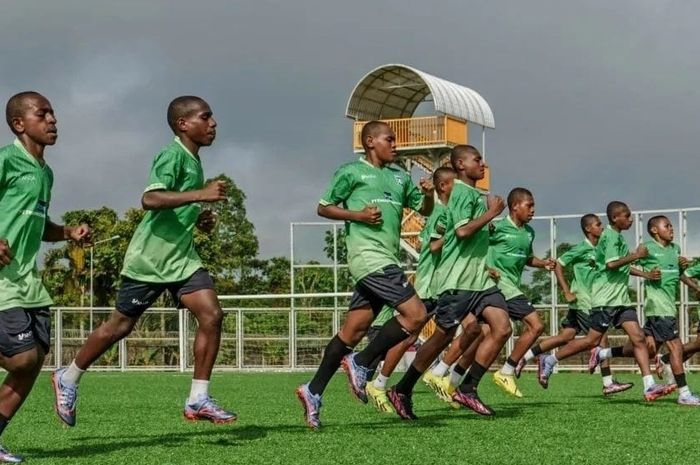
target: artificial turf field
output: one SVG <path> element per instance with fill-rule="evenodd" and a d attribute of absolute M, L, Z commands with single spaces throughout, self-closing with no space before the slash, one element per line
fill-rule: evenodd
<path fill-rule="evenodd" d="M 326 392 L 321 418 L 324 424 L 321 432 L 311 432 L 302 421 L 301 407 L 293 392 L 296 386 L 311 375 L 296 373 L 230 373 L 214 375 L 211 392 L 221 404 L 238 412 L 239 420 L 232 425 L 217 426 L 207 423 L 188 423 L 181 418 L 182 403 L 189 389 L 190 375 L 166 373 L 89 373 L 81 381 L 76 428 L 62 427 L 52 408 L 53 397 L 47 373 L 42 374 L 27 402 L 3 435 L 3 445 L 24 456 L 28 464 L 315 464 L 507 464 L 692 464 L 697 463 L 697 442 L 700 435 L 700 408 L 678 407 L 675 393 L 648 405 L 641 398 L 640 375 L 622 372 L 617 378 L 638 383 L 632 390 L 607 399 L 600 395 L 600 376 L 584 374 L 554 374 L 547 392 L 539 387 L 532 373 L 525 373 L 519 383 L 525 399 L 508 398 L 485 377 L 479 395 L 497 411 L 496 419 L 481 418 L 466 410 L 452 411 L 421 384 L 414 395 L 415 413 L 421 418 L 412 424 L 359 403 L 350 397 L 342 372 L 336 376 Z M 690 375 L 689 384 L 700 389 L 700 375 Z"/>

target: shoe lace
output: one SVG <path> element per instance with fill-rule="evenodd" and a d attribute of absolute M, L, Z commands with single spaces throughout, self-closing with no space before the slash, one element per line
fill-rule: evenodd
<path fill-rule="evenodd" d="M 65 407 L 70 408 L 74 405 L 77 393 L 77 387 L 69 385 L 62 384 L 61 387 L 58 402 L 61 407 Z"/>

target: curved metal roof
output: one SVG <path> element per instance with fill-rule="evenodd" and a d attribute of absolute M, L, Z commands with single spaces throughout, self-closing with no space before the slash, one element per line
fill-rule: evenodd
<path fill-rule="evenodd" d="M 431 94 L 435 110 L 439 112 L 490 128 L 495 128 L 494 116 L 486 100 L 478 93 L 471 89 L 445 80 L 408 66 L 400 64 L 387 64 L 370 71 L 355 86 L 348 102 L 345 116 L 358 120 L 386 119 L 411 117 L 420 103 Z"/>

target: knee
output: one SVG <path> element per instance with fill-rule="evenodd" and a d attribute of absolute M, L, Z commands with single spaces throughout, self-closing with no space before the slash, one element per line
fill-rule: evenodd
<path fill-rule="evenodd" d="M 125 316 L 120 315 L 103 324 L 100 328 L 103 333 L 113 342 L 115 342 L 127 336 L 134 328 L 136 320 Z"/>
<path fill-rule="evenodd" d="M 220 329 L 222 325 L 223 321 L 224 315 L 223 311 L 219 308 L 212 308 L 206 312 L 202 312 L 198 317 L 198 322 L 201 328 L 202 326 L 214 329 Z"/>
<path fill-rule="evenodd" d="M 644 336 L 641 332 L 641 331 L 630 332 L 629 337 L 630 341 L 634 346 L 638 347 L 642 347 L 642 346 L 648 350 L 649 350 L 650 345 L 648 345 L 646 340 Z"/>
<path fill-rule="evenodd" d="M 537 320 L 537 321 L 529 325 L 530 331 L 537 337 L 539 337 L 544 331 L 544 324 L 539 320 Z"/>
<path fill-rule="evenodd" d="M 512 328 L 510 324 L 500 325 L 495 328 L 491 328 L 491 333 L 492 337 L 500 342 L 505 342 L 511 337 L 512 333 Z"/>

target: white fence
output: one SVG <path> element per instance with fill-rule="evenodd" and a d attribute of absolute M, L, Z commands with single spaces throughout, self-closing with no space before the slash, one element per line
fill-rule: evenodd
<path fill-rule="evenodd" d="M 292 294 L 282 295 L 220 296 L 225 313 L 221 348 L 217 362 L 217 370 L 308 370 L 318 366 L 324 347 L 342 324 L 350 294 L 339 288 L 339 273 L 348 269 L 346 264 L 338 263 L 337 238 L 341 223 L 294 223 L 290 226 Z M 193 362 L 192 348 L 196 323 L 188 311 L 169 308 L 153 308 L 146 312 L 132 334 L 118 344 L 96 363 L 95 368 L 105 370 L 162 370 L 191 371 Z M 69 363 L 90 332 L 112 312 L 111 308 L 63 308 L 54 308 L 53 348 L 46 365 L 50 367 Z M 694 257 L 700 256 L 700 208 L 635 212 L 635 225 L 626 235 L 631 248 L 645 239 L 644 221 L 652 215 L 666 214 L 676 226 L 676 240 L 685 256 Z M 580 215 L 536 216 L 531 223 L 536 232 L 535 254 L 543 256 L 562 242 L 575 243 L 582 239 L 578 224 Z M 296 257 L 305 256 L 297 250 L 300 240 L 294 236 L 306 227 L 333 234 L 332 259 L 320 260 L 313 264 L 304 264 Z M 537 306 L 546 324 L 546 335 L 556 334 L 567 308 L 557 302 L 556 282 L 552 275 L 548 295 L 542 296 L 545 303 Z M 687 290 L 683 288 L 678 299 L 680 333 L 684 342 L 695 336 L 699 302 L 690 299 Z M 324 269 L 332 276 L 331 285 L 319 293 L 300 293 L 295 285 L 295 276 L 311 268 Z M 642 281 L 632 278 L 632 289 L 636 291 L 640 322 L 643 323 L 642 307 L 644 292 Z M 585 366 L 587 354 L 560 364 L 560 369 L 580 370 Z M 313 236 L 309 242 L 319 249 L 314 251 L 320 257 L 329 255 L 322 249 L 324 241 Z M 611 331 L 611 344 L 622 344 L 626 338 L 619 331 Z M 619 360 L 618 369 L 634 369 L 633 360 Z M 700 369 L 700 358 L 690 359 L 689 368 Z M 514 337 L 501 354 L 502 358 L 513 347 Z M 407 263 L 406 269 L 411 273 L 415 264 Z"/>

